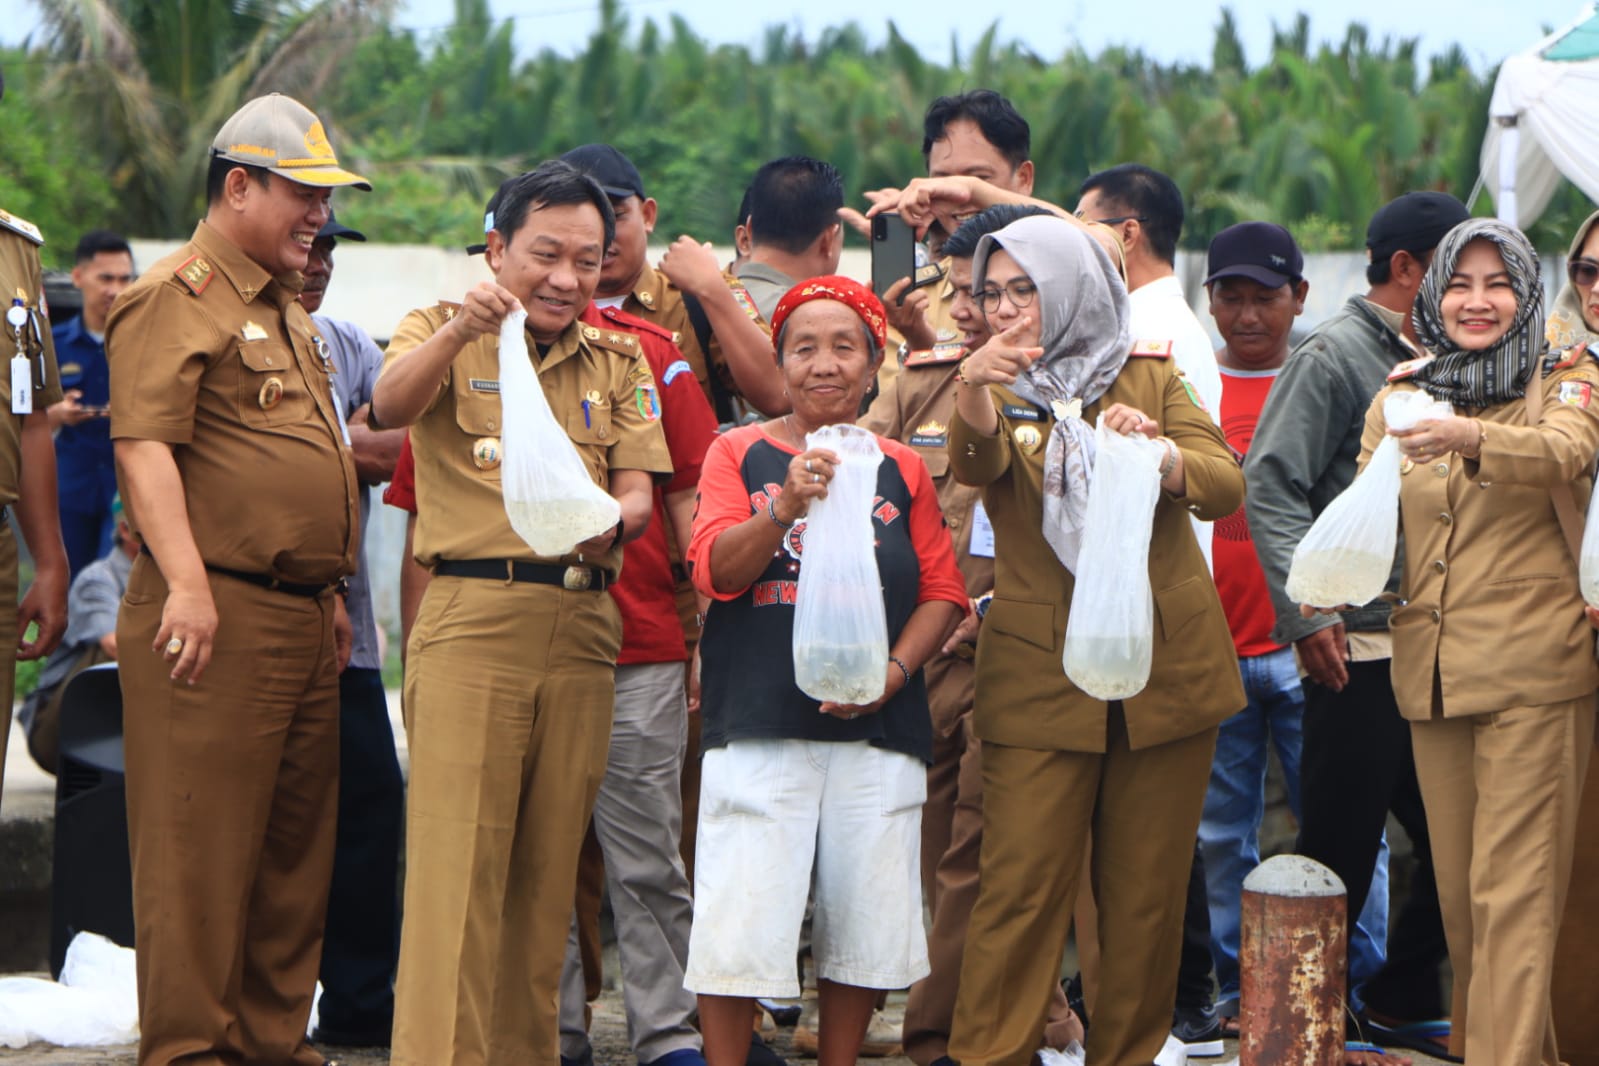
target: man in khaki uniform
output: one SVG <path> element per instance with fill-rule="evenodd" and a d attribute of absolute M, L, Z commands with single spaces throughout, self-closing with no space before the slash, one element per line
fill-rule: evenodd
<path fill-rule="evenodd" d="M 359 483 L 332 393 L 328 351 L 297 298 L 314 235 L 328 218 L 331 187 L 370 185 L 339 166 L 320 121 L 295 100 L 276 94 L 252 100 L 230 118 L 213 141 L 207 184 L 208 212 L 186 245 L 157 263 L 118 299 L 107 326 L 113 441 L 128 514 L 144 549 L 132 567 L 118 622 L 143 1066 L 245 1062 L 318 1066 L 324 1059 L 304 1038 L 317 974 L 333 855 L 338 761 L 339 673 L 350 652 L 350 629 L 338 591 L 357 556 Z"/>
<path fill-rule="evenodd" d="M 415 310 L 397 326 L 371 405 L 373 426 L 411 425 L 419 505 L 414 558 L 434 572 L 412 628 L 405 697 L 411 753 L 405 900 L 392 1062 L 409 1066 L 469 1064 L 553 1066 L 558 1060 L 557 989 L 573 903 L 578 851 L 606 762 L 620 621 L 615 601 L 602 593 L 619 572 L 622 543 L 643 533 L 653 505 L 653 477 L 670 473 L 655 381 L 634 337 L 577 323 L 596 286 L 614 223 L 609 199 L 593 180 L 556 160 L 502 186 L 486 256 L 497 280 L 469 291 L 464 302 Z M 593 478 L 621 503 L 622 521 L 559 558 L 536 556 L 509 524 L 500 485 L 499 323 L 518 306 L 527 309 L 526 335 L 546 397 Z"/>
<path fill-rule="evenodd" d="M 68 565 L 60 531 L 54 455 L 46 409 L 62 397 L 50 327 L 47 320 L 38 250 L 44 241 L 35 225 L 0 209 L 0 291 L 6 298 L 6 323 L 0 330 L 0 352 L 25 358 L 32 389 L 31 411 L 23 413 L 12 399 L 9 376 L 0 387 L 0 398 L 9 414 L 0 419 L 0 603 L 8 606 L 0 611 L 0 683 L 8 694 L 13 690 L 16 659 L 35 660 L 55 649 L 65 629 Z M 35 578 L 26 596 L 15 610 L 8 605 L 18 602 L 17 546 L 4 512 L 12 507 L 35 565 Z M 3 773 L 11 720 L 11 701 L 8 695 L 0 714 L 0 785 Z M 18 639 L 36 621 L 40 627 L 34 639 L 20 643 Z"/>

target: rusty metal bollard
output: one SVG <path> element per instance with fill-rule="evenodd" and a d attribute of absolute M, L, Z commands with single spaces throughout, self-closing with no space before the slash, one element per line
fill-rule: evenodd
<path fill-rule="evenodd" d="M 1327 867 L 1299 855 L 1280 855 L 1267 860 L 1248 875 L 1243 883 L 1239 961 L 1241 975 L 1240 1066 L 1339 1066 L 1343 1062 L 1347 931 L 1345 887 Z"/>

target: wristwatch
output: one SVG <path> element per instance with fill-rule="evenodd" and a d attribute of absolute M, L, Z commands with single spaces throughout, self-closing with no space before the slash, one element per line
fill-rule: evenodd
<path fill-rule="evenodd" d="M 991 592 L 986 593 L 979 597 L 974 601 L 974 611 L 980 621 L 984 619 L 991 605 L 993 596 Z"/>

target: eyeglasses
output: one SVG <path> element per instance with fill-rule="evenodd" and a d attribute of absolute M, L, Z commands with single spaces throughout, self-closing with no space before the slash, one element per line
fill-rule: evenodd
<path fill-rule="evenodd" d="M 1030 280 L 1018 279 L 1010 282 L 1002 288 L 991 287 L 978 291 L 973 294 L 985 313 L 991 313 L 998 309 L 1002 295 L 1006 297 L 1017 310 L 1028 308 L 1034 302 L 1038 289 Z"/>
<path fill-rule="evenodd" d="M 1076 218 L 1109 226 L 1113 226 L 1128 221 L 1136 221 L 1142 224 L 1147 221 L 1147 217 L 1131 215 L 1125 216 L 1117 216 L 1099 219 L 1089 219 L 1081 210 L 1074 213 Z"/>
<path fill-rule="evenodd" d="M 1567 269 L 1568 277 L 1573 285 L 1583 288 L 1592 288 L 1599 279 L 1599 262 L 1583 258 L 1568 260 Z"/>

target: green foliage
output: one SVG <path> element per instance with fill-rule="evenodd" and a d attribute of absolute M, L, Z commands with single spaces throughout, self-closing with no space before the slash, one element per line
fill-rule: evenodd
<path fill-rule="evenodd" d="M 891 22 L 880 46 L 856 23 L 829 28 L 809 42 L 785 26 L 772 26 L 755 48 L 709 44 L 677 16 L 634 22 L 619 0 L 598 0 L 596 30 L 578 54 L 516 56 L 510 20 L 495 21 L 488 0 L 455 0 L 453 25 L 425 36 L 391 27 L 388 0 L 39 0 L 59 12 L 49 44 L 30 56 L 74 73 L 22 120 L 0 108 L 7 153 L 0 176 L 29 183 L 37 214 L 70 215 L 77 201 L 104 208 L 108 191 L 130 231 L 181 237 L 195 214 L 199 162 L 211 131 L 245 93 L 274 86 L 297 94 L 328 120 L 343 160 L 373 176 L 376 192 L 340 195 L 340 214 L 384 239 L 457 246 L 475 237 L 481 206 L 500 179 L 582 143 L 607 140 L 630 154 L 661 206 L 656 238 L 728 239 L 743 187 L 760 162 L 789 153 L 815 154 L 840 166 L 853 204 L 864 190 L 902 183 L 922 172 L 921 116 L 933 96 L 990 85 L 1012 99 L 1032 124 L 1038 195 L 1071 206 L 1087 173 L 1125 160 L 1144 161 L 1173 175 L 1190 201 L 1184 245 L 1201 249 L 1218 230 L 1243 219 L 1277 220 L 1317 251 L 1360 247 L 1369 214 L 1399 192 L 1430 187 L 1466 198 L 1473 189 L 1494 71 L 1475 72 L 1457 47 L 1422 64 L 1415 40 L 1376 39 L 1359 23 L 1328 44 L 1316 45 L 1307 14 L 1275 28 L 1270 58 L 1251 69 L 1232 12 L 1219 15 L 1208 68 L 1156 62 L 1135 49 L 1112 48 L 1092 57 L 1075 48 L 1049 61 L 991 27 L 971 46 L 940 57 L 918 54 Z M 1568 186 L 1532 232 L 1541 247 L 1561 247 L 1588 207 Z M 40 143 L 83 162 L 67 182 L 39 174 Z M 95 29 L 81 12 L 106 8 L 117 14 L 129 40 Z M 135 153 L 129 130 L 156 138 Z M 110 103 L 85 107 L 90 92 Z"/>

